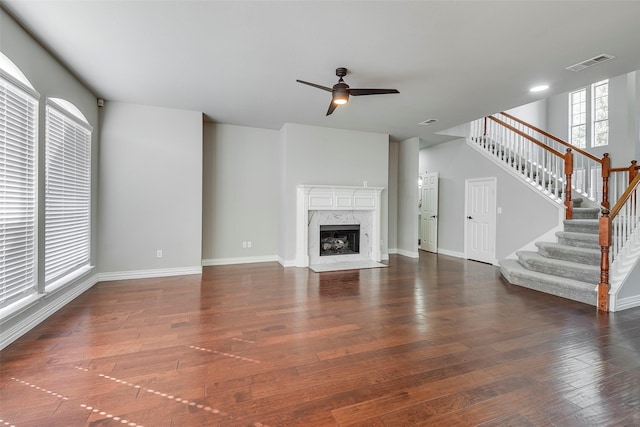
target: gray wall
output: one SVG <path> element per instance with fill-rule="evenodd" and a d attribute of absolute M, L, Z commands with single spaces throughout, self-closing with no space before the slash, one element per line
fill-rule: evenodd
<path fill-rule="evenodd" d="M 388 183 L 389 187 L 388 196 L 388 213 L 389 217 L 388 226 L 388 247 L 389 253 L 397 253 L 398 215 L 398 184 L 399 142 L 395 141 L 390 141 L 389 146 L 389 179 Z"/>
<path fill-rule="evenodd" d="M 202 227 L 202 114 L 197 112 L 119 103 L 108 102 L 102 109 L 99 200 L 99 271 L 109 278 L 178 274 L 182 272 L 197 272 L 201 269 Z M 158 249 L 163 251 L 162 259 L 155 256 Z"/>
<path fill-rule="evenodd" d="M 369 187 L 385 187 L 382 196 L 382 254 L 388 253 L 388 219 L 389 139 L 388 135 L 286 123 L 281 130 L 280 147 L 283 174 L 280 198 L 280 229 L 278 234 L 283 241 L 279 247 L 278 260 L 285 265 L 293 265 L 295 261 L 296 241 L 295 237 L 296 211 L 296 186 L 302 184 L 318 184 L 329 185 L 362 186 L 365 180 Z"/>
<path fill-rule="evenodd" d="M 547 130 L 547 104 L 546 99 L 542 99 L 507 111 L 510 114 L 524 121 L 543 130 Z"/>
<path fill-rule="evenodd" d="M 61 98 L 73 103 L 84 115 L 93 127 L 91 156 L 92 166 L 92 194 L 96 194 L 97 185 L 99 126 L 97 99 L 85 86 L 23 30 L 4 10 L 0 7 L 0 50 L 17 65 L 41 96 L 39 107 L 38 149 L 39 153 L 38 200 L 39 207 L 38 234 L 41 237 L 38 242 L 39 287 L 43 290 L 44 262 L 44 192 L 44 130 L 46 98 Z M 0 319 L 0 330 L 2 331 L 1 348 L 46 318 L 67 302 L 94 284 L 97 280 L 95 267 L 85 274 L 69 283 L 66 287 L 35 302 L 15 316 Z M 96 219 L 98 215 L 95 196 L 91 202 L 91 251 L 90 264 L 94 267 L 97 263 L 96 252 L 97 242 Z"/>
<path fill-rule="evenodd" d="M 418 257 L 418 181 L 419 159 L 419 138 L 416 137 L 399 142 L 398 163 L 398 204 L 397 235 L 398 253 L 407 256 L 414 257 Z"/>
<path fill-rule="evenodd" d="M 219 124 L 204 123 L 203 201 L 203 265 L 213 265 L 232 262 L 253 262 L 269 260 L 275 260 L 278 248 L 278 208 L 280 185 L 280 158 L 278 149 L 279 131 Z M 243 241 L 251 241 L 252 248 L 242 248 Z"/>
<path fill-rule="evenodd" d="M 588 148 L 585 150 L 601 158 L 604 153 L 609 153 L 612 161 L 612 167 L 624 167 L 629 165 L 630 160 L 637 159 L 638 153 L 639 135 L 633 132 L 633 128 L 637 125 L 639 113 L 637 103 L 638 95 L 635 83 L 638 72 L 631 73 L 609 79 L 609 124 L 610 128 L 609 145 L 605 147 Z M 547 116 L 548 132 L 568 142 L 568 119 L 569 109 L 568 92 L 547 99 Z"/>
<path fill-rule="evenodd" d="M 464 256 L 464 237 L 465 179 L 497 177 L 497 207 L 502 207 L 504 213 L 497 215 L 496 244 L 496 259 L 503 259 L 533 240 L 557 226 L 559 221 L 559 207 L 547 201 L 545 197 L 534 192 L 518 179 L 509 174 L 472 148 L 468 146 L 464 138 L 435 146 L 420 151 L 419 171 L 440 172 L 439 199 L 438 248 L 439 252 L 460 256 Z"/>

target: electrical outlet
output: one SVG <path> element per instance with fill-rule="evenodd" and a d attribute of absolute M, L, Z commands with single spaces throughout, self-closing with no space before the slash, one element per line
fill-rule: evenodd
<path fill-rule="evenodd" d="M 160 249 L 159 248 L 156 252 L 157 259 L 158 258 L 162 258 L 163 256 L 163 251 Z"/>
<path fill-rule="evenodd" d="M 252 242 L 250 241 L 248 241 L 247 246 L 249 248 L 253 247 L 252 246 Z"/>
<path fill-rule="evenodd" d="M 245 248 L 247 248 L 247 241 L 243 241 L 242 243 L 242 247 Z"/>

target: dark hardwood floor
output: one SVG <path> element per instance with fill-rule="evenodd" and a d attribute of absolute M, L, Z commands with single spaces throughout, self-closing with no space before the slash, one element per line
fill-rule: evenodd
<path fill-rule="evenodd" d="M 280 267 L 277 263 L 207 267 L 202 275 L 99 283 L 0 353 L 0 426 L 262 426 L 597 426 L 640 426 L 640 308 L 598 316 L 593 307 L 508 285 L 494 266 L 422 252 L 419 260 L 392 255 L 388 268 L 316 274 L 306 269 Z"/>

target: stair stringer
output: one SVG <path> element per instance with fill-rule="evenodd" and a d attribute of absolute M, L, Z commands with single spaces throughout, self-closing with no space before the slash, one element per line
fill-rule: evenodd
<path fill-rule="evenodd" d="M 631 297 L 619 298 L 619 294 L 622 289 L 627 283 L 632 271 L 639 268 L 640 254 L 640 228 L 636 228 L 630 239 L 625 244 L 622 250 L 610 266 L 610 276 L 609 274 L 610 289 L 609 293 L 610 301 L 609 307 L 610 311 L 619 311 L 640 306 L 640 294 Z"/>

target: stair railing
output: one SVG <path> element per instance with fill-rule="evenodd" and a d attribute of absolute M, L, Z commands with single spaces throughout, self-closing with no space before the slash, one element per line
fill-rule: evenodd
<path fill-rule="evenodd" d="M 470 130 L 471 139 L 496 157 L 508 163 L 524 175 L 527 180 L 542 188 L 546 178 L 555 181 L 550 191 L 552 196 L 560 200 L 559 183 L 564 183 L 563 193 L 567 219 L 572 219 L 572 190 L 601 205 L 601 216 L 599 220 L 599 244 L 601 248 L 600 279 L 597 288 L 597 307 L 599 311 L 609 311 L 610 273 L 611 266 L 619 265 L 631 248 L 640 246 L 640 212 L 638 212 L 638 188 L 640 184 L 640 167 L 634 159 L 629 166 L 622 168 L 611 168 L 609 154 L 605 153 L 601 159 L 509 114 L 503 112 L 497 114 L 501 119 L 491 116 L 472 122 Z M 615 206 L 609 211 L 611 201 Z M 562 163 L 562 171 L 557 164 Z"/>
<path fill-rule="evenodd" d="M 599 244 L 601 248 L 600 279 L 598 286 L 598 311 L 609 311 L 609 292 L 611 287 L 609 279 L 610 267 L 627 248 L 631 247 L 640 240 L 640 217 L 637 210 L 638 197 L 637 192 L 640 181 L 640 174 L 636 173 L 630 184 L 617 201 L 612 209 L 603 208 L 599 223 Z M 633 171 L 638 172 L 633 161 L 632 165 Z"/>
<path fill-rule="evenodd" d="M 572 191 L 605 207 L 609 208 L 609 189 L 610 159 L 607 152 L 601 159 L 545 131 L 527 123 L 507 113 L 502 112 L 472 123 L 471 134 L 484 136 L 475 140 L 481 146 L 522 174 L 526 180 L 537 186 L 556 200 L 561 201 L 564 194 L 565 215 L 568 220 L 573 217 Z M 478 129 L 481 125 L 483 130 Z"/>
<path fill-rule="evenodd" d="M 628 167 L 616 168 L 610 168 L 609 189 L 610 199 L 614 201 L 619 200 L 622 195 L 626 190 L 640 170 L 640 166 L 637 165 L 637 161 L 634 159 Z"/>

